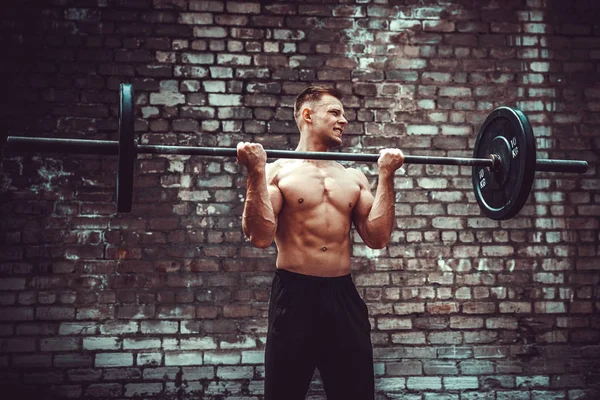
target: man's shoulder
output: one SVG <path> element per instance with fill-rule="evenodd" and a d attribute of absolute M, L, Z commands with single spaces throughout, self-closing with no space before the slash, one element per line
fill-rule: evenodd
<path fill-rule="evenodd" d="M 266 164 L 266 170 L 267 180 L 272 181 L 277 180 L 279 173 L 288 165 L 295 160 L 289 159 L 279 159 Z"/>
<path fill-rule="evenodd" d="M 366 182 L 368 185 L 368 181 L 366 175 L 360 170 L 356 168 L 351 167 L 347 167 L 348 168 L 345 168 L 346 172 L 349 174 L 361 184 L 365 184 Z"/>
<path fill-rule="evenodd" d="M 353 167 L 345 167 L 345 170 L 349 173 L 355 176 L 364 177 L 365 175 L 360 169 Z"/>
<path fill-rule="evenodd" d="M 297 160 L 291 159 L 278 159 L 270 163 L 267 163 L 266 166 L 269 170 L 279 170 L 292 163 Z"/>

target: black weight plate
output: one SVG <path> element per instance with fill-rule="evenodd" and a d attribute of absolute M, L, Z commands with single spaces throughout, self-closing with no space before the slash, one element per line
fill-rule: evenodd
<path fill-rule="evenodd" d="M 117 183 L 117 208 L 118 212 L 130 212 L 132 207 L 133 193 L 133 184 L 134 162 L 136 155 L 136 150 L 134 132 L 134 118 L 133 95 L 133 89 L 131 84 L 120 84 L 119 111 L 118 136 L 119 145 L 118 160 Z"/>
<path fill-rule="evenodd" d="M 486 167 L 473 167 L 472 179 L 477 201 L 483 213 L 490 218 L 496 220 L 505 220 L 514 217 L 521 209 L 529 197 L 534 177 L 536 165 L 536 156 L 535 141 L 531 127 L 527 118 L 520 110 L 507 107 L 499 107 L 492 112 L 483 123 L 476 140 L 473 157 L 478 158 L 489 158 L 491 154 L 498 154 L 503 164 L 495 173 Z"/>

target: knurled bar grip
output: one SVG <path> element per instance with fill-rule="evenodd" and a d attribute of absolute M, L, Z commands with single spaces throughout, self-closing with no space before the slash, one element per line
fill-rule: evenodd
<path fill-rule="evenodd" d="M 555 172 L 561 172 L 584 173 L 588 170 L 588 162 L 581 160 L 573 160 L 551 159 L 536 159 L 536 171 Z"/>
<path fill-rule="evenodd" d="M 119 141 L 41 138 L 31 137 L 16 137 L 8 136 L 5 149 L 12 152 L 29 152 L 52 153 L 84 154 L 118 155 Z M 227 157 L 237 157 L 237 150 L 233 148 L 181 146 L 153 145 L 136 145 L 136 152 L 142 154 L 170 154 Z M 369 162 L 377 162 L 379 154 L 342 153 L 338 152 L 310 152 L 283 150 L 266 150 L 267 157 L 276 158 L 331 160 Z M 405 155 L 405 164 L 416 164 L 457 165 L 493 167 L 493 160 L 485 158 L 470 158 L 417 156 Z M 586 161 L 578 160 L 539 159 L 536 163 L 536 170 L 550 172 L 566 172 L 583 173 L 587 171 L 588 165 Z"/>

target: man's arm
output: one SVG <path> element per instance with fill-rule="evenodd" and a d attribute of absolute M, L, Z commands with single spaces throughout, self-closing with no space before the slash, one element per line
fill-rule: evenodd
<path fill-rule="evenodd" d="M 402 152 L 398 150 L 382 150 L 378 163 L 379 169 L 379 178 L 375 196 L 373 197 L 369 188 L 368 180 L 362 172 L 354 170 L 360 182 L 361 190 L 358 201 L 353 211 L 353 221 L 359 234 L 367 246 L 376 249 L 384 248 L 389 242 L 394 227 L 395 217 L 395 207 L 394 174 L 396 170 L 402 166 L 404 159 Z"/>
<path fill-rule="evenodd" d="M 247 167 L 248 173 L 246 187 L 246 197 L 242 219 L 242 228 L 244 233 L 253 245 L 259 248 L 266 248 L 273 242 L 277 226 L 277 218 L 283 201 L 281 192 L 273 182 L 274 178 L 274 169 L 266 165 L 266 154 L 260 144 L 240 143 L 238 147 L 238 162 Z"/>

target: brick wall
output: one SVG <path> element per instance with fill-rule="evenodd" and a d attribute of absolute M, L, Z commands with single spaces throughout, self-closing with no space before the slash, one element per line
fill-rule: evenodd
<path fill-rule="evenodd" d="M 300 90 L 314 81 L 338 86 L 344 93 L 350 126 L 343 151 L 375 152 L 383 146 L 401 147 L 407 154 L 470 156 L 481 121 L 499 104 L 524 109 L 535 130 L 539 157 L 588 159 L 591 169 L 584 175 L 537 173 L 530 201 L 516 219 L 497 223 L 482 216 L 474 200 L 469 167 L 409 165 L 396 176 L 397 228 L 387 249 L 373 251 L 362 244 L 356 234 L 353 261 L 355 281 L 371 312 L 378 399 L 431 400 L 598 400 L 600 372 L 600 181 L 597 169 L 600 121 L 600 12 L 595 0 L 443 0 L 216 1 L 194 0 L 30 0 L 6 4 L 0 24 L 0 68 L 3 87 L 2 134 L 114 140 L 117 123 L 118 83 L 133 82 L 137 107 L 136 129 L 141 143 L 232 146 L 241 140 L 259 141 L 269 148 L 293 148 L 298 138 L 292 117 L 292 102 Z M 276 249 L 256 250 L 242 237 L 241 220 L 245 178 L 234 160 L 176 156 L 138 157 L 133 213 L 115 215 L 115 157 L 4 154 L 0 176 L 0 379 L 4 393 L 17 390 L 16 398 L 157 399 L 262 399 L 263 355 L 268 294 Z M 309 398 L 325 398 L 317 374 Z M 360 163 L 360 167 L 375 186 L 376 168 Z"/>

